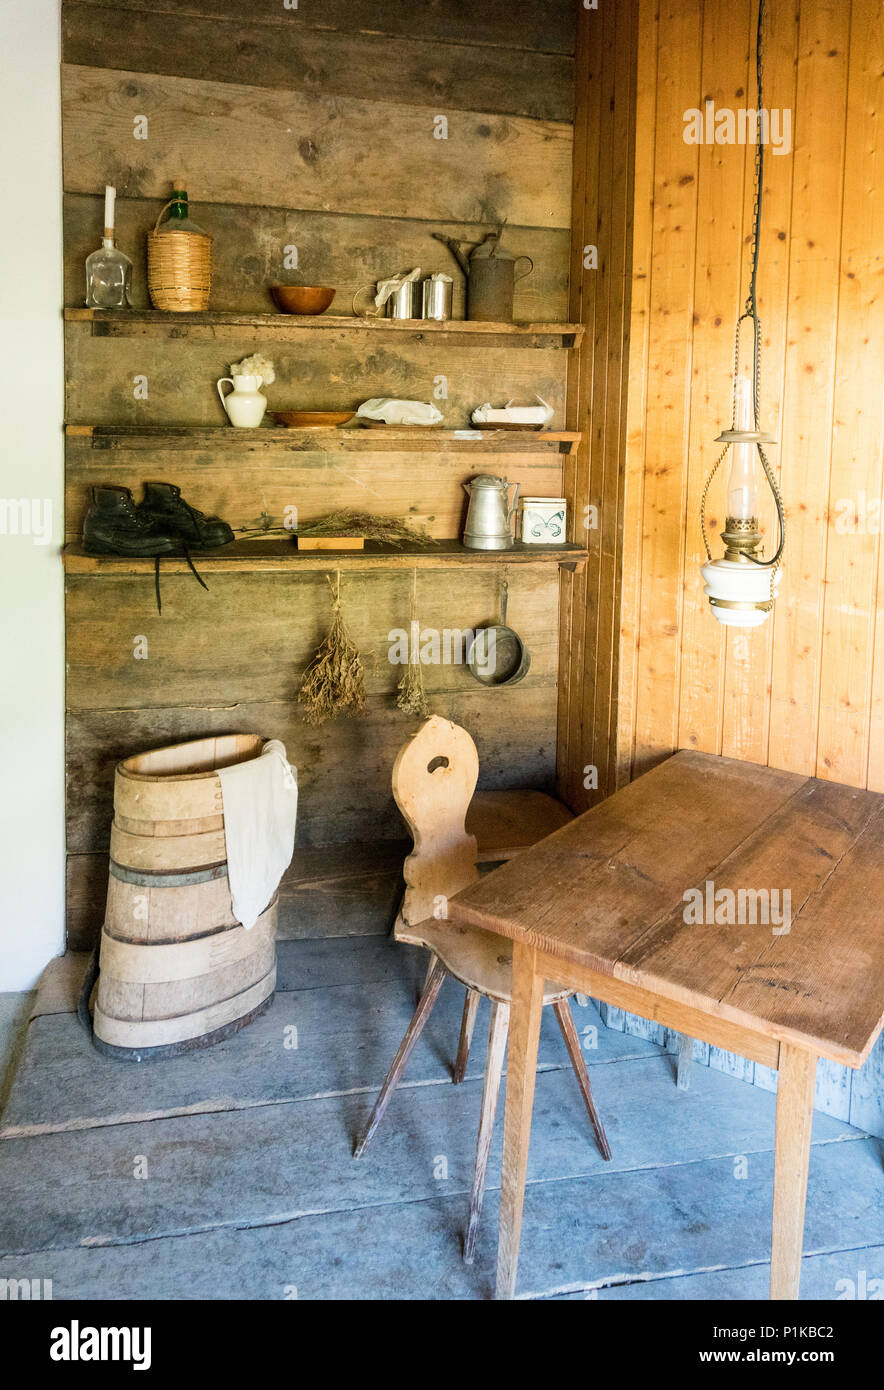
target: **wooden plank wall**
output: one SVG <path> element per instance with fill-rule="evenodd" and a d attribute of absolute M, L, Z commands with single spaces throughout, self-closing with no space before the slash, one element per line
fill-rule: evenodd
<path fill-rule="evenodd" d="M 765 105 L 792 111 L 792 154 L 767 154 L 759 287 L 763 340 L 763 422 L 780 442 L 771 449 L 786 500 L 789 532 L 780 597 L 772 621 L 754 632 L 725 631 L 713 618 L 702 593 L 699 497 L 720 430 L 729 420 L 734 321 L 746 295 L 752 204 L 752 147 L 684 144 L 684 113 L 711 97 L 719 108 L 754 105 L 754 38 L 758 0 L 638 0 L 629 361 L 621 505 L 622 561 L 616 653 L 599 652 L 594 679 L 571 675 L 570 702 L 598 703 L 600 671 L 616 669 L 616 722 L 583 726 L 569 752 L 572 779 L 606 742 L 614 772 L 607 786 L 622 785 L 681 747 L 693 747 L 884 792 L 884 570 L 881 535 L 884 339 L 881 329 L 884 174 L 881 130 L 884 14 L 879 0 L 769 0 L 765 68 Z M 833 1113 L 884 1134 L 883 1043 L 865 1069 L 852 1077 L 839 1068 L 821 1068 L 817 1102 Z M 712 1049 L 711 1064 L 769 1087 L 772 1079 L 762 1069 Z M 593 58 L 605 44 L 606 20 L 594 15 Z M 723 486 L 712 499 L 713 532 L 722 526 Z M 626 1026 L 665 1041 L 654 1027 L 632 1019 Z M 598 288 L 585 321 L 599 325 Z M 600 367 L 592 370 L 595 398 L 604 387 Z M 593 179 L 600 160 L 592 150 L 586 164 Z M 574 148 L 582 149 L 579 117 Z"/>
<path fill-rule="evenodd" d="M 559 785 L 562 797 L 579 812 L 613 791 L 616 770 L 613 752 L 617 713 L 619 651 L 615 638 L 621 585 L 630 581 L 623 569 L 623 477 L 627 407 L 626 374 L 628 366 L 636 103 L 643 100 L 643 87 L 636 88 L 637 2 L 625 0 L 592 11 L 581 8 L 578 21 L 570 299 L 570 318 L 586 325 L 586 334 L 568 384 L 568 427 L 584 432 L 580 447 L 566 465 L 566 492 L 574 521 L 573 535 L 588 545 L 590 559 L 584 571 L 563 591 L 561 614 L 561 677 L 559 697 Z"/>
<path fill-rule="evenodd" d="M 489 0 L 468 10 L 456 1 L 330 0 L 286 10 L 277 0 L 91 0 L 64 4 L 63 128 L 66 303 L 82 304 L 84 259 L 100 237 L 104 183 L 118 186 L 118 242 L 135 261 L 134 303 L 145 307 L 144 241 L 175 175 L 185 173 L 196 219 L 215 235 L 214 309 L 268 312 L 267 282 L 285 278 L 284 248 L 296 244 L 303 281 L 337 286 L 336 313 L 349 313 L 354 291 L 380 275 L 416 265 L 455 274 L 455 313 L 464 310 L 461 276 L 433 229 L 475 240 L 489 221 L 507 217 L 510 249 L 532 254 L 538 270 L 517 288 L 517 319 L 567 319 L 575 7 L 570 0 Z M 347 616 L 367 665 L 367 717 L 311 730 L 294 704 L 300 673 L 328 625 L 330 596 L 323 576 L 217 576 L 207 594 L 182 575 L 163 580 L 163 617 L 155 614 L 151 580 L 71 577 L 68 582 L 69 936 L 78 947 L 94 939 L 103 911 L 114 761 L 132 751 L 233 728 L 281 737 L 300 771 L 301 809 L 295 862 L 283 886 L 282 931 L 289 934 L 384 930 L 394 909 L 402 855 L 401 826 L 388 789 L 392 760 L 414 723 L 394 708 L 398 671 L 386 659 L 387 633 L 409 619 L 410 574 L 381 572 L 345 581 Z M 379 393 L 432 398 L 438 377 L 447 377 L 446 425 L 464 426 L 473 405 L 542 393 L 565 425 L 567 354 L 560 350 L 509 351 L 373 340 L 362 349 L 329 339 L 199 339 L 92 337 L 87 324 L 67 328 L 67 417 L 72 424 L 223 424 L 214 381 L 257 346 L 277 363 L 270 408 L 340 408 Z M 160 478 L 180 482 L 189 501 L 240 528 L 279 521 L 292 502 L 306 519 L 341 504 L 408 513 L 437 536 L 456 534 L 463 517 L 462 481 L 489 468 L 519 480 L 524 492 L 556 495 L 562 487 L 562 457 L 546 449 L 494 459 L 454 453 L 294 454 L 282 448 L 213 454 L 205 448 L 98 451 L 76 435 L 68 441 L 67 535 L 76 537 L 90 484 Z M 533 652 L 529 678 L 509 692 L 480 690 L 459 667 L 426 668 L 430 706 L 469 727 L 479 746 L 483 785 L 552 787 L 556 752 L 558 574 L 534 567 L 510 578 L 510 618 Z M 495 616 L 499 583 L 493 572 L 446 571 L 419 579 L 419 615 L 424 626 L 468 628 Z M 432 138 L 437 115 L 448 118 L 448 140 Z M 148 116 L 148 139 L 132 138 L 138 116 Z M 134 376 L 147 377 L 148 399 L 135 398 Z M 137 637 L 147 637 L 148 660 L 134 660 Z"/>

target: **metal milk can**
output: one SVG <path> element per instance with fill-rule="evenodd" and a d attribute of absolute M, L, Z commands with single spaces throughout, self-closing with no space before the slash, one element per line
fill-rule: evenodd
<path fill-rule="evenodd" d="M 479 475 L 462 485 L 469 496 L 469 502 L 463 540 L 464 547 L 482 550 L 497 550 L 511 548 L 513 544 L 511 522 L 515 513 L 519 492 L 519 482 L 510 484 L 506 479 L 491 475 Z M 512 506 L 509 502 L 509 488 L 514 487 Z"/>

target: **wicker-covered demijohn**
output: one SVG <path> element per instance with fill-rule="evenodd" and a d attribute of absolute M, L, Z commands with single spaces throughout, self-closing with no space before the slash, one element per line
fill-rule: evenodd
<path fill-rule="evenodd" d="M 161 210 L 154 228 L 147 235 L 148 290 L 155 309 L 176 312 L 191 312 L 205 310 L 208 306 L 211 288 L 212 270 L 212 238 L 208 233 L 168 230 L 159 231 L 160 221 L 166 211 L 177 200 L 171 199 Z"/>

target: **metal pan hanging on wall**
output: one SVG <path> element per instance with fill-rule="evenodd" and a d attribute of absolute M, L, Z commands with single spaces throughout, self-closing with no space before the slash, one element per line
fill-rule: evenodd
<path fill-rule="evenodd" d="M 479 628 L 470 649 L 466 664 L 474 680 L 487 687 L 501 687 L 516 684 L 524 678 L 530 667 L 530 651 L 514 629 L 506 625 L 508 594 L 508 582 L 504 580 L 501 591 L 499 623 Z"/>

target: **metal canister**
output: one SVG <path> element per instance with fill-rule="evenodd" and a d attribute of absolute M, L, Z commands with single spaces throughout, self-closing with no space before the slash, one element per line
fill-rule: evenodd
<path fill-rule="evenodd" d="M 417 281 L 406 281 L 386 302 L 386 316 L 395 319 L 418 319 L 421 315 L 421 284 Z"/>
<path fill-rule="evenodd" d="M 427 320 L 446 321 L 451 318 L 452 307 L 453 284 L 450 278 L 442 279 L 435 279 L 430 277 L 423 280 L 422 285 L 422 317 Z"/>

